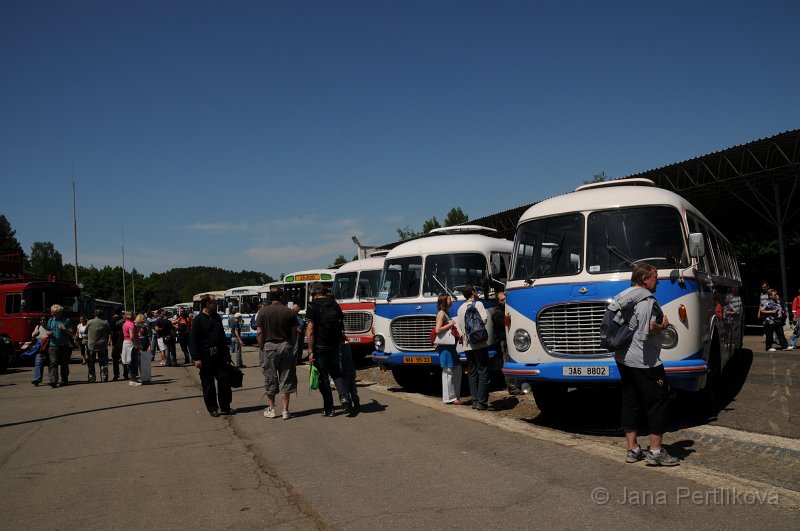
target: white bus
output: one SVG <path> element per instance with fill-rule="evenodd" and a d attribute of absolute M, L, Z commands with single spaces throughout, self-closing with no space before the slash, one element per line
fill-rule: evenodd
<path fill-rule="evenodd" d="M 227 315 L 228 319 L 223 319 L 225 333 L 227 338 L 231 338 L 230 321 L 236 313 L 241 313 L 242 321 L 240 333 L 242 340 L 246 343 L 255 343 L 257 338 L 257 331 L 253 324 L 259 308 L 261 286 L 243 286 L 229 289 L 224 292 L 224 305 L 218 305 L 218 313 Z"/>
<path fill-rule="evenodd" d="M 515 239 L 511 278 L 507 285 L 506 325 L 510 361 L 504 365 L 503 373 L 514 378 L 524 391 L 532 393 L 542 413 L 557 411 L 570 387 L 616 385 L 620 378 L 612 353 L 600 347 L 599 328 L 607 305 L 615 295 L 629 286 L 633 264 L 642 260 L 657 267 L 659 281 L 655 296 L 671 324 L 661 335 L 661 357 L 672 388 L 688 391 L 706 390 L 705 398 L 713 398 L 711 382 L 718 381 L 722 368 L 742 343 L 741 278 L 731 245 L 696 208 L 680 196 L 657 187 L 647 179 L 627 179 L 580 186 L 576 191 L 537 203 L 526 211 L 519 221 Z"/>
<path fill-rule="evenodd" d="M 385 259 L 375 311 L 375 328 L 373 361 L 379 364 L 382 370 L 391 370 L 396 381 L 402 387 L 415 388 L 424 383 L 431 371 L 439 367 L 439 358 L 430 342 L 430 331 L 435 325 L 438 295 L 449 292 L 454 300 L 451 312 L 453 318 L 465 299 L 461 292 L 465 284 L 472 284 L 478 291 L 478 297 L 490 313 L 496 305 L 491 295 L 504 287 L 513 245 L 511 241 L 488 236 L 494 230 L 476 226 L 457 226 L 433 230 L 424 237 L 400 244 L 389 252 Z M 496 371 L 500 370 L 502 360 L 490 318 L 487 327 L 489 334 L 489 353 Z M 460 357 L 465 358 L 463 352 L 459 350 Z"/>
<path fill-rule="evenodd" d="M 345 333 L 348 342 L 354 347 L 372 348 L 374 332 L 373 325 L 375 302 L 379 292 L 380 279 L 387 251 L 373 253 L 370 257 L 346 263 L 337 270 L 332 291 L 343 312 Z"/>
<path fill-rule="evenodd" d="M 319 282 L 331 289 L 337 272 L 335 269 L 319 269 L 315 270 L 307 270 L 285 275 L 282 281 L 266 284 L 260 288 L 261 294 L 261 299 L 265 304 L 269 304 L 269 291 L 272 286 L 278 286 L 283 290 L 287 299 L 287 303 L 290 308 L 296 303 L 300 306 L 300 315 L 305 318 L 307 303 L 310 301 L 311 295 L 308 288 L 309 284 Z"/>
<path fill-rule="evenodd" d="M 220 308 L 224 306 L 224 291 L 209 291 L 205 292 L 199 293 L 193 296 L 192 301 L 192 313 L 195 314 L 199 313 L 201 309 L 200 306 L 200 299 L 205 295 L 209 295 L 214 297 L 218 302 Z"/>

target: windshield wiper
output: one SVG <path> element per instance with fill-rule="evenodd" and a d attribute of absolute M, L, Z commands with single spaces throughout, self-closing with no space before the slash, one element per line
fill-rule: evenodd
<path fill-rule="evenodd" d="M 566 236 L 566 230 L 560 238 L 558 246 L 556 250 L 550 253 L 548 257 L 553 265 L 557 267 L 558 259 L 563 248 L 563 244 Z M 545 265 L 545 261 L 542 258 L 539 265 L 532 275 L 525 280 L 525 283 L 530 286 L 534 284 L 534 277 L 540 273 Z"/>
<path fill-rule="evenodd" d="M 634 266 L 634 261 L 623 253 L 616 247 L 610 244 L 607 244 L 606 247 L 608 251 L 614 254 L 619 258 L 626 262 L 630 266 Z"/>
<path fill-rule="evenodd" d="M 453 300 L 457 300 L 457 296 L 449 290 L 447 288 L 436 276 L 435 274 L 431 274 L 431 278 L 436 281 L 436 282 Z"/>

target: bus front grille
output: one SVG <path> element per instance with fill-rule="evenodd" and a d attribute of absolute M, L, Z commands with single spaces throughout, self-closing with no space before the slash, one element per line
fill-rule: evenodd
<path fill-rule="evenodd" d="M 372 315 L 370 312 L 362 311 L 344 311 L 344 325 L 345 333 L 350 334 L 360 334 L 370 332 L 372 325 Z"/>
<path fill-rule="evenodd" d="M 393 342 L 401 351 L 412 351 L 416 352 L 427 351 L 434 351 L 434 347 L 430 344 L 430 333 L 435 325 L 435 316 L 431 315 L 415 315 L 398 317 L 392 321 L 390 330 Z"/>
<path fill-rule="evenodd" d="M 598 301 L 559 304 L 543 308 L 539 313 L 536 323 L 538 335 L 543 347 L 549 354 L 564 356 L 608 356 L 609 352 L 600 346 L 600 327 L 608 302 Z"/>

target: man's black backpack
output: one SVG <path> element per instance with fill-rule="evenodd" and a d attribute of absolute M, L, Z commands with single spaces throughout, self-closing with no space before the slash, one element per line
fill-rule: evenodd
<path fill-rule="evenodd" d="M 319 316 L 318 323 L 315 323 L 315 327 L 318 327 L 319 336 L 325 346 L 333 346 L 338 345 L 342 338 L 344 331 L 341 313 L 335 301 L 331 298 L 326 298 L 315 301 L 319 308 Z"/>
<path fill-rule="evenodd" d="M 465 328 L 470 345 L 488 341 L 488 332 L 485 326 L 485 324 L 479 312 L 472 303 L 464 303 L 468 305 L 464 316 Z"/>
<path fill-rule="evenodd" d="M 608 351 L 624 350 L 631 342 L 635 331 L 629 328 L 628 324 L 633 312 L 633 308 L 615 311 L 606 308 L 600 328 L 600 346 Z"/>

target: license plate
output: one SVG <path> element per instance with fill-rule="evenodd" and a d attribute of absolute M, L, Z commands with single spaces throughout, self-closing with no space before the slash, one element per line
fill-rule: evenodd
<path fill-rule="evenodd" d="M 353 343 L 359 343 L 361 342 L 361 338 L 359 337 L 351 337 L 353 338 L 348 338 L 348 342 Z"/>
<path fill-rule="evenodd" d="M 429 356 L 407 356 L 403 358 L 405 364 L 431 364 L 433 359 Z"/>
<path fill-rule="evenodd" d="M 609 370 L 608 366 L 562 366 L 562 372 L 563 376 L 578 377 L 609 377 Z"/>

